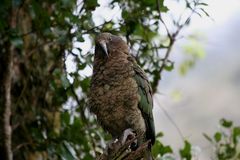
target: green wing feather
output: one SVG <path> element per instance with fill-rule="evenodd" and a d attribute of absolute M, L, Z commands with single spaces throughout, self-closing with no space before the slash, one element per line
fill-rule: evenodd
<path fill-rule="evenodd" d="M 133 63 L 134 66 L 135 74 L 134 78 L 136 81 L 138 85 L 138 92 L 140 96 L 140 100 L 138 106 L 140 109 L 142 113 L 143 117 L 145 121 L 146 127 L 146 137 L 147 139 L 151 139 L 151 143 L 154 144 L 155 140 L 155 131 L 153 115 L 152 111 L 153 107 L 152 90 L 149 82 L 144 72 L 136 62 L 135 59 Z"/>

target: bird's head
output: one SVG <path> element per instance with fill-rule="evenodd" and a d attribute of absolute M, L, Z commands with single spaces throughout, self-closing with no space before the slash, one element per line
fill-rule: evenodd
<path fill-rule="evenodd" d="M 96 42 L 95 50 L 95 54 L 98 54 L 98 56 L 108 57 L 114 54 L 121 53 L 123 53 L 128 54 L 129 50 L 126 42 L 119 37 L 111 34 L 112 33 L 108 33 L 104 32 L 106 33 L 100 33 L 96 38 L 95 44 Z M 119 52 L 116 52 L 117 51 Z"/>

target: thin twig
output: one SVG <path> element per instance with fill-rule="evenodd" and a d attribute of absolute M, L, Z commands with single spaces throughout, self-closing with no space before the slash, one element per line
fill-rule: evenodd
<path fill-rule="evenodd" d="M 78 106 L 82 106 L 81 102 L 78 97 L 76 92 L 75 91 L 73 84 L 70 84 L 70 89 L 73 94 L 74 97 L 78 105 Z M 82 118 L 82 119 L 86 124 L 87 128 L 90 128 L 90 125 L 84 113 L 84 108 L 83 106 L 81 110 L 80 108 L 80 114 Z M 97 154 L 96 145 L 93 139 L 91 138 L 93 137 L 88 138 L 90 139 L 90 143 L 92 144 L 93 151 L 96 156 Z"/>
<path fill-rule="evenodd" d="M 19 37 L 24 37 L 34 33 L 34 31 L 28 31 L 28 32 L 20 34 Z"/>
<path fill-rule="evenodd" d="M 21 148 L 25 146 L 30 145 L 30 143 L 23 143 L 18 145 L 13 149 L 13 153 L 17 151 Z"/>
<path fill-rule="evenodd" d="M 49 45 L 57 43 L 57 41 L 49 41 L 45 42 L 41 44 L 40 44 L 32 49 L 33 50 L 30 50 L 27 56 L 27 58 L 31 57 L 35 51 L 39 51 L 38 50 L 43 48 L 45 45 Z"/>
<path fill-rule="evenodd" d="M 172 37 L 172 35 L 171 35 L 169 30 L 165 22 L 163 21 L 160 8 L 161 8 L 159 0 L 156 0 L 158 13 L 159 19 L 164 26 L 167 32 L 168 37 Z"/>
<path fill-rule="evenodd" d="M 84 32 L 82 32 L 82 35 L 85 34 L 89 33 L 94 30 L 99 28 L 109 23 L 111 23 L 111 19 L 110 21 L 107 21 L 102 24 L 99 25 L 91 28 L 87 30 Z"/>
<path fill-rule="evenodd" d="M 172 118 L 167 111 L 159 102 L 158 100 L 157 102 L 158 106 L 160 107 L 166 116 L 176 129 L 180 136 L 183 142 L 185 141 L 185 139 L 182 133 L 182 132 L 176 123 Z"/>
<path fill-rule="evenodd" d="M 192 11 L 184 23 L 180 25 L 177 26 L 179 26 L 176 31 L 172 34 L 170 33 L 168 28 L 164 21 L 163 20 L 161 15 L 160 6 L 159 0 L 155 0 L 157 1 L 157 7 L 159 16 L 159 20 L 161 21 L 165 28 L 167 32 L 168 37 L 170 41 L 168 46 L 167 49 L 167 50 L 163 59 L 162 66 L 161 64 L 159 71 L 159 73 L 160 75 L 163 70 L 165 66 L 168 61 L 169 56 L 171 52 L 173 46 L 176 41 L 176 38 L 179 34 L 182 29 L 189 23 L 190 19 L 195 12 L 196 8 L 195 6 L 192 10 Z M 180 18 L 178 22 L 179 24 L 181 18 Z"/>
<path fill-rule="evenodd" d="M 171 52 L 173 44 L 174 44 L 175 40 L 172 40 L 170 39 L 169 47 L 168 47 L 165 55 L 163 59 L 162 64 L 160 67 L 159 72 L 160 75 L 163 70 L 165 66 L 168 61 L 168 58 Z"/>

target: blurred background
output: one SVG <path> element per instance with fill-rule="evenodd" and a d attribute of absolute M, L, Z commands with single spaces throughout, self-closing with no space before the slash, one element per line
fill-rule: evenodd
<path fill-rule="evenodd" d="M 237 0 L 226 1 L 222 0 L 211 0 L 207 10 L 210 15 L 211 19 L 205 18 L 193 17 L 193 21 L 186 32 L 199 33 L 201 38 L 198 39 L 204 48 L 205 52 L 204 57 L 197 61 L 195 65 L 182 77 L 178 69 L 184 59 L 184 55 L 178 55 L 185 43 L 179 40 L 173 51 L 171 57 L 178 67 L 171 73 L 163 72 L 163 78 L 160 82 L 159 88 L 160 94 L 155 95 L 155 106 L 154 111 L 157 130 L 165 132 L 164 142 L 178 147 L 184 144 L 179 132 L 175 125 L 178 127 L 182 135 L 190 140 L 192 144 L 201 148 L 199 151 L 200 159 L 210 159 L 209 154 L 212 147 L 208 141 L 204 138 L 203 133 L 212 134 L 219 128 L 218 122 L 223 116 L 227 119 L 233 120 L 236 124 L 240 124 L 240 65 L 239 61 L 240 59 L 240 42 L 239 38 L 240 32 L 240 2 Z M 170 120 L 168 116 L 172 117 Z M 166 111 L 168 115 L 166 117 Z M 171 121 L 174 121 L 174 125 Z"/>

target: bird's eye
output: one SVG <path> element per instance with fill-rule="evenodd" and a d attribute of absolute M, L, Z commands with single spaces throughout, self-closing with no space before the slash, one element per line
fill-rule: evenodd
<path fill-rule="evenodd" d="M 112 41 L 112 38 L 110 37 L 107 38 L 109 39 L 107 40 Z"/>

